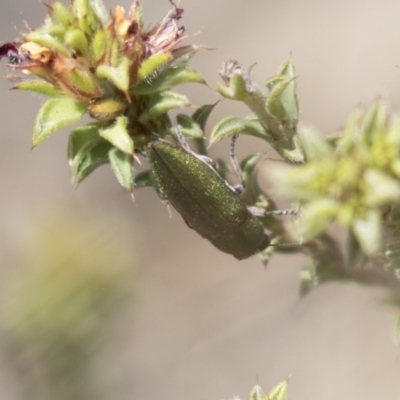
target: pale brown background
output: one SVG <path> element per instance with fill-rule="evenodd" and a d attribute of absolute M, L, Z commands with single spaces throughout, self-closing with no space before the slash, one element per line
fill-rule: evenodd
<path fill-rule="evenodd" d="M 136 205 L 118 186 L 108 168 L 101 168 L 75 191 L 70 182 L 70 172 L 66 159 L 67 130 L 56 135 L 34 151 L 30 152 L 30 137 L 34 118 L 43 98 L 26 93 L 8 92 L 9 82 L 0 81 L 1 123 L 0 128 L 0 266 L 4 273 L 6 255 L 10 253 L 16 237 L 31 229 L 34 215 L 45 215 L 45 208 L 71 208 L 83 217 L 94 212 L 108 215 L 115 224 L 109 228 L 117 232 L 120 222 L 128 225 L 140 262 L 136 285 L 140 288 L 135 303 L 121 320 L 111 344 L 98 358 L 97 376 L 101 383 L 113 388 L 113 399 L 217 400 L 239 395 L 243 400 L 257 380 L 266 389 L 292 373 L 291 400 L 400 399 L 400 364 L 397 360 L 398 350 L 392 339 L 394 311 L 379 304 L 384 292 L 352 286 L 326 285 L 300 301 L 297 292 L 300 268 L 305 264 L 305 258 L 275 257 L 266 272 L 256 257 L 239 263 L 231 257 L 220 253 L 188 228 L 175 212 L 171 218 L 152 190 L 136 193 Z M 332 133 L 342 125 L 348 112 L 359 104 L 366 104 L 380 94 L 387 97 L 395 110 L 400 107 L 400 27 L 400 2 L 392 0 L 279 0 L 186 0 L 180 4 L 186 9 L 183 23 L 189 32 L 203 31 L 193 41 L 217 49 L 197 55 L 192 64 L 202 71 L 211 87 L 219 80 L 215 70 L 224 59 L 235 58 L 249 66 L 258 62 L 251 75 L 261 84 L 276 71 L 281 62 L 291 55 L 297 67 L 302 122 L 310 122 L 326 134 Z M 45 9 L 33 0 L 2 0 L 0 12 L 0 38 L 6 41 L 14 38 L 13 24 L 20 25 L 20 11 L 35 27 L 41 23 Z M 143 0 L 147 22 L 155 23 L 170 7 L 166 0 Z M 218 98 L 211 89 L 186 87 L 185 91 L 195 103 L 212 102 Z M 0 374 L 0 398 L 18 399 L 18 390 L 7 374 Z M 224 115 L 245 110 L 226 101 L 219 106 L 211 122 Z M 240 140 L 240 155 L 260 149 L 260 142 Z M 217 146 L 213 153 L 226 155 L 226 146 Z"/>

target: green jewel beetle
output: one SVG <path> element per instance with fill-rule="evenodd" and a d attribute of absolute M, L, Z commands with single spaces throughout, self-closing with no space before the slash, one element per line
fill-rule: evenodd
<path fill-rule="evenodd" d="M 203 237 L 209 240 L 215 247 L 224 252 L 232 255 L 239 260 L 245 259 L 267 248 L 270 244 L 270 239 L 264 230 L 264 226 L 252 211 L 253 207 L 249 209 L 234 189 L 221 178 L 208 158 L 194 153 L 186 146 L 174 145 L 162 140 L 158 140 L 149 144 L 146 152 L 156 184 L 161 193 L 184 219 L 188 225 Z"/>

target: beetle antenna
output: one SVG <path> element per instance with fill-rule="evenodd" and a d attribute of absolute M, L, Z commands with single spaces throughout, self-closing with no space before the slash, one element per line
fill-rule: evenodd
<path fill-rule="evenodd" d="M 238 135 L 234 135 L 232 138 L 231 142 L 230 153 L 230 157 L 231 163 L 236 174 L 239 179 L 239 185 L 235 186 L 235 191 L 240 194 L 244 192 L 245 186 L 245 182 L 243 176 L 243 174 L 236 156 L 235 150 L 236 144 L 237 138 L 238 140 Z"/>
<path fill-rule="evenodd" d="M 269 244 L 269 246 L 274 247 L 287 247 L 298 246 L 302 246 L 302 240 L 298 241 L 300 242 L 295 242 L 281 243 Z"/>
<path fill-rule="evenodd" d="M 281 210 L 265 211 L 265 215 L 268 216 L 276 216 L 291 215 L 295 215 L 295 216 L 299 215 L 298 211 L 293 209 L 284 209 L 286 210 Z"/>
<path fill-rule="evenodd" d="M 259 217 L 272 216 L 277 216 L 294 215 L 298 217 L 299 213 L 298 211 L 293 209 L 277 210 L 268 211 L 263 208 L 255 206 L 248 206 L 248 210 L 255 216 Z"/>

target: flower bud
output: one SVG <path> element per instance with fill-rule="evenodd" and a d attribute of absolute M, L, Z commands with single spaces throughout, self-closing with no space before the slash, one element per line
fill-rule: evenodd
<path fill-rule="evenodd" d="M 123 113 L 127 105 L 126 103 L 118 100 L 110 99 L 105 100 L 97 101 L 88 106 L 88 112 L 91 117 L 98 120 L 105 121 L 111 120 L 115 118 Z"/>
<path fill-rule="evenodd" d="M 90 99 L 99 98 L 102 93 L 100 86 L 96 77 L 86 68 L 84 64 L 72 58 L 67 58 L 57 54 L 53 62 L 53 73 L 58 85 L 64 90 L 77 99 Z"/>

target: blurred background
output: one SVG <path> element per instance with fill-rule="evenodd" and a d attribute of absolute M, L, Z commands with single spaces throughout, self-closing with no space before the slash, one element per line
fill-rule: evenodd
<path fill-rule="evenodd" d="M 8 91 L 12 84 L 3 79 L 0 83 L 1 120 L 0 137 L 0 399 L 70 399 L 226 399 L 238 394 L 244 400 L 257 380 L 266 390 L 291 374 L 290 397 L 294 399 L 400 399 L 398 348 L 393 339 L 394 310 L 383 306 L 384 290 L 329 283 L 302 299 L 298 298 L 299 272 L 306 262 L 302 257 L 274 256 L 266 271 L 256 256 L 241 262 L 218 251 L 186 226 L 174 211 L 171 217 L 152 189 L 135 192 L 135 203 L 119 186 L 108 167 L 102 167 L 77 188 L 71 182 L 66 156 L 67 130 L 57 134 L 32 152 L 30 148 L 33 120 L 44 98 L 27 93 Z M 222 61 L 233 58 L 252 68 L 252 76 L 260 86 L 275 73 L 281 63 L 291 55 L 296 65 L 302 123 L 310 123 L 327 136 L 340 128 L 350 110 L 381 95 L 389 100 L 394 110 L 400 109 L 400 3 L 393 0 L 370 1 L 270 0 L 185 0 L 179 5 L 186 10 L 182 22 L 188 33 L 200 32 L 192 41 L 216 50 L 203 50 L 191 63 L 203 73 L 212 89 L 219 78 L 216 71 Z M 0 39 L 7 42 L 18 36 L 13 26 L 23 27 L 21 15 L 34 27 L 41 25 L 46 9 L 36 1 L 3 0 L 0 15 Z M 142 0 L 147 24 L 155 24 L 171 6 L 167 0 Z M 197 105 L 216 101 L 219 97 L 209 88 L 187 86 L 181 89 Z M 209 126 L 228 114 L 248 112 L 239 105 L 223 100 L 214 111 Z M 239 140 L 238 158 L 261 149 L 256 139 Z M 211 149 L 214 156 L 228 157 L 226 143 Z M 115 7 L 116 1 L 108 0 L 107 7 Z M 129 0 L 118 3 L 129 8 Z"/>

